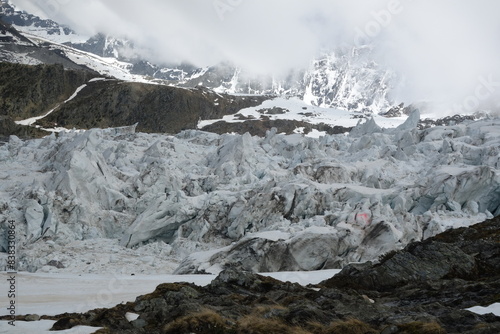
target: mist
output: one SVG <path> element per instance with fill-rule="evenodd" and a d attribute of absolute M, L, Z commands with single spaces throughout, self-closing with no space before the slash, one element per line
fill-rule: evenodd
<path fill-rule="evenodd" d="M 454 113 L 498 106 L 500 98 L 500 67 L 497 59 L 500 54 L 500 4 L 497 0 L 459 1 L 366 0 L 350 1 L 316 0 L 303 1 L 265 0 L 144 0 L 140 2 L 127 0 L 12 0 L 13 4 L 19 8 L 70 26 L 79 33 L 90 36 L 98 32 L 131 39 L 141 54 L 158 63 L 176 63 L 185 62 L 202 67 L 228 61 L 250 73 L 280 75 L 292 69 L 308 68 L 312 60 L 322 51 L 340 47 L 358 47 L 364 44 L 375 45 L 374 59 L 377 63 L 395 70 L 404 78 L 405 84 L 394 93 L 394 100 L 409 103 L 416 101 L 434 101 L 441 113 Z"/>

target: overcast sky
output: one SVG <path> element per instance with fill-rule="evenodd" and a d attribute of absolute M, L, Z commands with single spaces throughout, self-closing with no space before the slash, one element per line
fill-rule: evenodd
<path fill-rule="evenodd" d="M 189 62 L 199 66 L 212 65 L 222 61 L 229 61 L 254 72 L 278 74 L 291 68 L 304 68 L 320 51 L 339 45 L 358 45 L 368 42 L 378 43 L 377 62 L 393 67 L 407 77 L 407 85 L 399 92 L 401 100 L 440 99 L 473 106 L 478 99 L 482 103 L 500 95 L 500 1 L 496 0 L 309 0 L 87 0 L 11 0 L 20 8 L 68 25 L 80 33 L 90 35 L 100 32 L 129 37 L 155 60 L 169 62 Z"/>

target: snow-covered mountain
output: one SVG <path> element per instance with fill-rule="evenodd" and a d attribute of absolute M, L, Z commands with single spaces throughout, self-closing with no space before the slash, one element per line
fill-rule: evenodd
<path fill-rule="evenodd" d="M 7 23 L 13 24 L 15 28 L 41 43 L 49 41 L 55 42 L 49 47 L 61 51 L 74 61 L 87 66 L 105 75 L 115 76 L 120 79 L 147 82 L 153 82 L 184 87 L 195 87 L 200 85 L 214 90 L 220 93 L 292 96 L 299 97 L 305 102 L 314 106 L 338 108 L 361 112 L 383 113 L 401 102 L 391 100 L 391 91 L 400 83 L 397 74 L 380 66 L 371 59 L 372 48 L 368 46 L 343 47 L 325 52 L 312 62 L 308 68 L 296 69 L 285 76 L 276 77 L 270 76 L 258 78 L 230 64 L 218 64 L 205 68 L 199 68 L 186 64 L 171 64 L 167 58 L 163 64 L 156 64 L 140 57 L 134 47 L 134 43 L 128 39 L 101 34 L 88 38 L 76 34 L 69 28 L 60 26 L 51 20 L 43 20 L 29 14 L 17 11 L 5 2 L 1 2 L 0 15 Z"/>
<path fill-rule="evenodd" d="M 25 12 L 18 11 L 5 0 L 1 0 L 0 3 L 0 19 L 4 22 L 13 26 L 20 31 L 23 32 L 47 38 L 56 42 L 83 41 L 87 38 L 78 35 L 68 27 L 59 25 L 57 22 L 49 19 L 42 19 L 35 15 Z"/>
<path fill-rule="evenodd" d="M 190 86 L 201 85 L 212 88 L 216 91 L 232 94 L 265 94 L 283 96 L 293 96 L 300 97 L 306 104 L 327 108 L 340 108 L 346 110 L 362 112 L 382 113 L 386 112 L 395 104 L 390 95 L 392 89 L 396 87 L 399 81 L 397 74 L 389 70 L 382 68 L 372 60 L 372 48 L 368 46 L 361 47 L 341 48 L 325 53 L 312 62 L 309 68 L 301 69 L 291 72 L 284 78 L 265 77 L 255 78 L 241 70 L 227 65 L 220 65 L 209 68 L 202 74 L 193 79 L 188 72 L 184 74 L 184 80 L 179 83 L 184 86 Z"/>

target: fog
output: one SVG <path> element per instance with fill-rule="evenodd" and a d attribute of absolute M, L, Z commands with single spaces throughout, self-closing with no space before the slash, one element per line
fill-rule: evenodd
<path fill-rule="evenodd" d="M 168 63 L 187 62 L 202 67 L 224 62 L 230 62 L 252 73 L 280 75 L 292 69 L 306 68 L 319 53 L 339 46 L 358 47 L 363 44 L 375 44 L 374 60 L 397 71 L 405 78 L 405 84 L 396 93 L 395 99 L 408 102 L 425 100 L 441 102 L 441 110 L 475 109 L 496 104 L 500 95 L 500 68 L 498 59 L 500 54 L 500 2 L 493 0 L 466 1 L 462 0 L 420 1 L 402 0 L 360 0 L 356 1 L 314 0 L 305 1 L 275 0 L 144 0 L 140 1 L 120 0 L 14 0 L 10 2 L 20 8 L 68 25 L 81 34 L 91 35 L 100 32 L 131 39 L 138 48 L 139 53 L 157 62 Z"/>

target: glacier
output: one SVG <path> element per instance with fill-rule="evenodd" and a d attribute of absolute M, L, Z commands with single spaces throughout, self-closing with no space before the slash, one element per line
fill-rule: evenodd
<path fill-rule="evenodd" d="M 500 214 L 500 119 L 494 118 L 418 130 L 419 114 L 415 111 L 405 123 L 394 129 L 380 128 L 373 119 L 360 124 L 350 133 L 309 138 L 299 134 L 283 135 L 272 129 L 263 137 L 230 134 L 220 135 L 189 129 L 176 135 L 137 133 L 134 126 L 119 128 L 63 132 L 40 139 L 24 140 L 12 136 L 0 148 L 0 177 L 1 235 L 6 235 L 6 220 L 15 219 L 19 249 L 19 270 L 35 272 L 84 272 L 97 273 L 130 271 L 156 273 L 217 273 L 227 266 L 236 264 L 256 272 L 337 269 L 349 263 L 376 260 L 380 255 L 403 247 L 411 241 L 425 239 L 449 228 L 470 225 Z M 6 253 L 0 253 L 0 267 L 6 267 Z M 63 269 L 47 265 L 51 261 L 60 261 Z M 0 251 L 6 252 L 6 240 L 0 239 Z"/>

